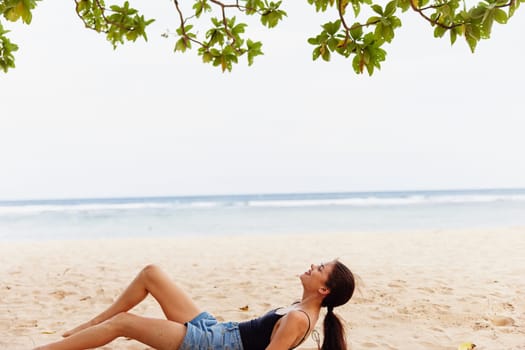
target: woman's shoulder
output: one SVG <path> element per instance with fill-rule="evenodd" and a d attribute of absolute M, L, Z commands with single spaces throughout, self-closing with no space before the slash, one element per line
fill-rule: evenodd
<path fill-rule="evenodd" d="M 309 319 L 309 316 L 307 312 L 301 309 L 292 309 L 286 314 L 295 319 L 297 319 L 305 320 Z"/>
<path fill-rule="evenodd" d="M 308 314 L 304 311 L 300 309 L 291 309 L 285 314 L 283 318 L 285 318 L 287 323 L 293 324 L 298 327 L 302 329 L 304 329 L 309 328 L 310 324 L 310 318 Z"/>

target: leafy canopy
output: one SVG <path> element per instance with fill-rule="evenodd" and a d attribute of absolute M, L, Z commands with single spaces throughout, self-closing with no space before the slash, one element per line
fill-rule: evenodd
<path fill-rule="evenodd" d="M 387 2 L 378 0 L 302 0 L 308 2 L 316 12 L 333 14 L 333 20 L 322 24 L 320 32 L 307 40 L 313 46 L 312 59 L 329 61 L 334 54 L 350 59 L 354 70 L 358 75 L 365 71 L 371 76 L 386 58 L 385 44 L 393 42 L 397 29 L 403 25 L 399 15 L 408 11 L 421 17 L 433 28 L 435 37 L 448 36 L 453 45 L 459 36 L 464 38 L 473 53 L 480 39 L 489 39 L 494 23 L 505 24 L 525 0 L 485 0 L 468 6 L 465 0 L 392 0 Z M 246 37 L 247 24 L 236 18 L 232 12 L 243 17 L 256 16 L 262 25 L 274 29 L 287 15 L 281 1 L 255 0 L 173 0 L 174 9 L 180 21 L 174 34 L 164 33 L 165 37 L 175 36 L 174 51 L 182 53 L 195 48 L 202 61 L 218 67 L 223 71 L 230 71 L 242 56 L 246 57 L 248 65 L 252 65 L 256 56 L 263 55 L 261 42 Z M 74 0 L 76 14 L 87 28 L 104 34 L 113 47 L 142 38 L 147 41 L 146 29 L 155 19 L 146 19 L 126 1 L 122 5 L 108 4 L 103 0 Z M 16 66 L 14 54 L 19 47 L 10 40 L 3 21 L 31 23 L 33 11 L 40 0 L 0 0 L 0 68 L 5 72 Z"/>

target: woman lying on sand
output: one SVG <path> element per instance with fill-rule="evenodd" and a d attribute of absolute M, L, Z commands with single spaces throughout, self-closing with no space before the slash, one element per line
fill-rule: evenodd
<path fill-rule="evenodd" d="M 225 350 L 293 349 L 300 345 L 313 330 L 319 317 L 321 307 L 328 307 L 323 323 L 324 329 L 324 339 L 321 350 L 346 350 L 346 342 L 343 325 L 333 311 L 334 307 L 345 304 L 352 296 L 355 285 L 353 273 L 343 264 L 336 260 L 325 264 L 314 265 L 300 276 L 303 292 L 301 301 L 284 308 L 279 308 L 271 311 L 259 318 L 241 323 L 233 322 L 218 323 L 214 317 L 206 312 L 202 312 L 188 296 L 156 265 L 148 265 L 142 270 L 117 300 L 106 310 L 91 320 L 65 333 L 62 340 L 36 348 L 40 350 L 75 350 L 96 348 L 109 343 L 118 337 L 128 337 L 160 350 L 202 350 L 206 349 Z M 167 320 L 142 317 L 126 312 L 145 299 L 149 292 L 154 297 L 162 308 Z"/>

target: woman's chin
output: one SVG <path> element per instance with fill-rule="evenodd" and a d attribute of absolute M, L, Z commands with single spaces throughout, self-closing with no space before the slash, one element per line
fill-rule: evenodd
<path fill-rule="evenodd" d="M 302 284 L 304 285 L 304 281 L 307 277 L 306 273 L 304 273 L 300 275 L 299 278 Z"/>

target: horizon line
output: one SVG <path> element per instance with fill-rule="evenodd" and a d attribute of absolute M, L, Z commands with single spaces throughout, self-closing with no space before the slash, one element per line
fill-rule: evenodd
<path fill-rule="evenodd" d="M 205 194 L 185 194 L 163 195 L 131 195 L 80 197 L 30 198 L 10 199 L 0 199 L 0 204 L 20 202 L 48 202 L 71 201 L 77 200 L 81 201 L 112 200 L 157 199 L 180 198 L 208 198 L 213 197 L 217 198 L 224 197 L 265 196 L 307 195 L 326 194 L 349 194 L 396 193 L 447 192 L 464 192 L 487 191 L 525 191 L 525 187 L 485 187 L 483 188 L 451 188 L 429 189 L 415 189 L 403 190 L 399 189 L 393 190 L 368 190 L 352 191 L 348 190 L 334 191 L 318 191 L 266 192 L 225 193 Z"/>

